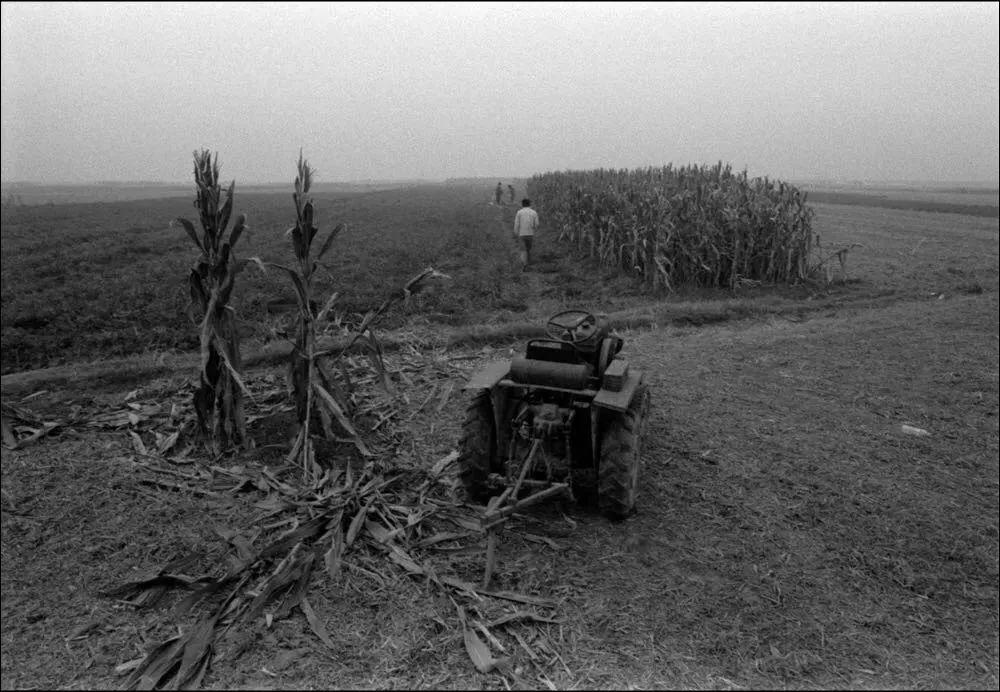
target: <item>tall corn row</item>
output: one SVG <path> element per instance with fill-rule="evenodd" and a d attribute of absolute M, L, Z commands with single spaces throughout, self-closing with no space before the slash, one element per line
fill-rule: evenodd
<path fill-rule="evenodd" d="M 630 170 L 603 169 L 540 174 L 529 180 L 527 193 L 559 232 L 559 238 L 572 243 L 605 265 L 638 273 L 652 288 L 670 291 L 681 285 L 735 287 L 743 278 L 772 283 L 800 281 L 809 274 L 808 258 L 812 249 L 812 210 L 806 206 L 806 196 L 793 186 L 766 178 L 749 178 L 746 172 L 736 173 L 721 162 L 714 166 L 665 167 Z"/>
<path fill-rule="evenodd" d="M 201 430 L 212 453 L 217 454 L 243 445 L 246 435 L 243 402 L 244 385 L 240 376 L 241 358 L 233 308 L 229 304 L 237 275 L 246 265 L 246 260 L 236 261 L 233 249 L 246 228 L 246 218 L 241 213 L 227 237 L 226 232 L 232 212 L 235 182 L 231 183 L 222 200 L 217 156 L 213 159 L 209 151 L 194 152 L 194 172 L 196 191 L 194 206 L 198 209 L 201 228 L 200 236 L 191 220 L 179 218 L 174 221 L 183 227 L 201 253 L 190 273 L 188 282 L 191 298 L 190 315 L 194 321 L 200 320 L 200 341 L 201 367 L 199 385 L 192 398 Z"/>

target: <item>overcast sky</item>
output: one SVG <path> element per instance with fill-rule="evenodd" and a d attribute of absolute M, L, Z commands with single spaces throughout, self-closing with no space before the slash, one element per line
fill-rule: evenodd
<path fill-rule="evenodd" d="M 202 146 L 218 152 L 224 178 L 242 183 L 291 181 L 300 146 L 323 181 L 489 176 L 503 178 L 554 170 L 725 162 L 755 174 L 791 179 L 998 181 L 998 47 L 999 3 L 674 4 L 670 3 L 300 3 L 2 3 L 2 172 L 3 181 L 84 182 L 97 180 L 191 182 L 191 151 Z"/>

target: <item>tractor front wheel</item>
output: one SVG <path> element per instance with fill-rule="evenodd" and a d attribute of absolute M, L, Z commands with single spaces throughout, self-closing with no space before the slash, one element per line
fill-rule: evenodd
<path fill-rule="evenodd" d="M 637 494 L 640 465 L 640 446 L 641 432 L 650 396 L 644 386 L 636 391 L 628 410 L 615 416 L 608 423 L 602 438 L 598 475 L 598 506 L 601 512 L 613 519 L 623 519 L 633 511 Z"/>
<path fill-rule="evenodd" d="M 485 503 L 492 493 L 488 484 L 488 475 L 498 469 L 497 454 L 497 438 L 492 399 L 489 390 L 484 389 L 476 391 L 467 406 L 459 449 L 458 466 L 460 479 L 464 487 L 467 498 L 472 501 Z"/>

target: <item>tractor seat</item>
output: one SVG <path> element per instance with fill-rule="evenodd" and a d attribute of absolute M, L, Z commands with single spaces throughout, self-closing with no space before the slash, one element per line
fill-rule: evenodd
<path fill-rule="evenodd" d="M 528 342 L 525 351 L 525 359 L 555 363 L 562 363 L 575 365 L 586 364 L 591 371 L 599 376 L 603 374 L 603 370 L 622 348 L 623 341 L 620 337 L 604 335 L 598 340 L 581 346 L 553 339 L 533 339 Z"/>
<path fill-rule="evenodd" d="M 589 387 L 593 370 L 591 365 L 586 363 L 569 363 L 541 360 L 529 358 L 516 358 L 511 361 L 509 375 L 510 379 L 519 384 L 556 387 L 573 390 L 583 390 Z"/>
<path fill-rule="evenodd" d="M 583 362 L 580 352 L 570 343 L 551 339 L 532 339 L 527 344 L 524 355 L 527 359 L 561 363 L 576 364 Z"/>

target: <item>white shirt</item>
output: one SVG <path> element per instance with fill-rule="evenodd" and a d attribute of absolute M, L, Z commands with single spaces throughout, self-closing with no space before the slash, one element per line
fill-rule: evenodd
<path fill-rule="evenodd" d="M 538 215 L 531 207 L 523 207 L 515 214 L 514 227 L 514 231 L 517 236 L 533 236 L 538 226 Z"/>

